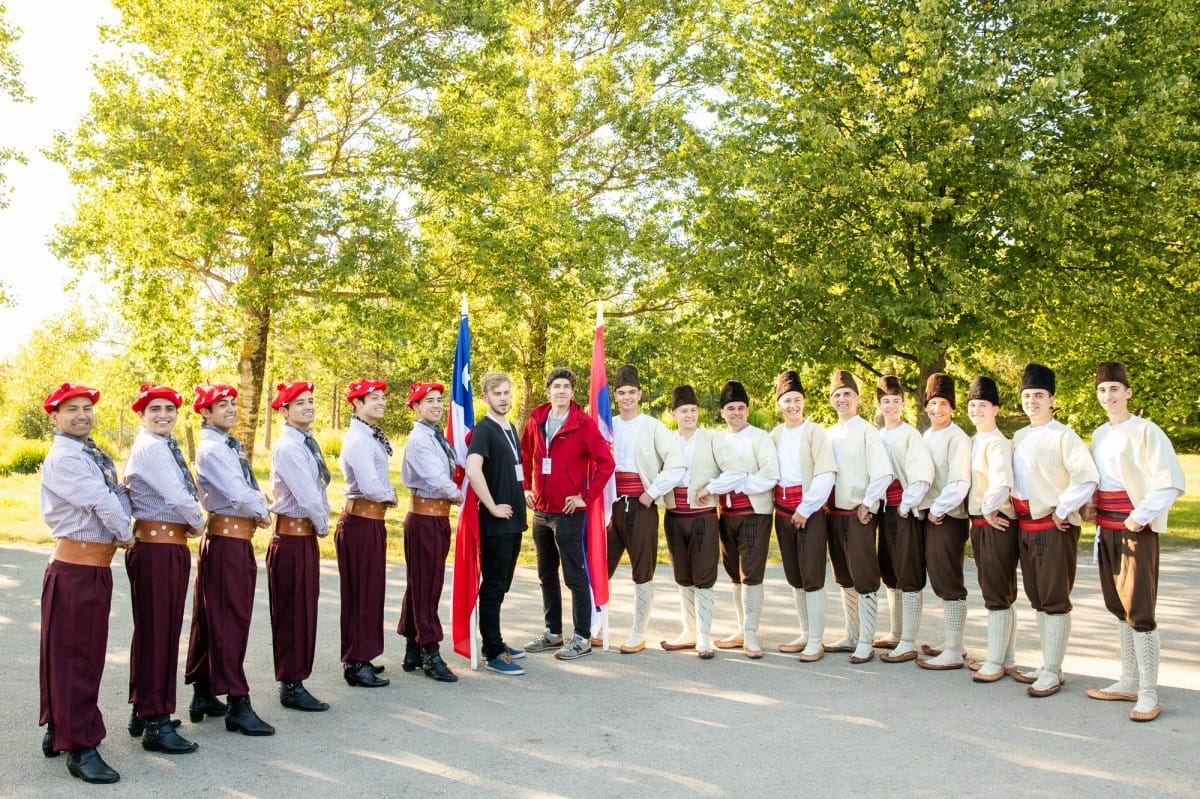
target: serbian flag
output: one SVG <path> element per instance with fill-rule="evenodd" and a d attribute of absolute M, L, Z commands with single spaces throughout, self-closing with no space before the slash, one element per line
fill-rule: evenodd
<path fill-rule="evenodd" d="M 593 602 L 592 633 L 600 632 L 604 647 L 608 648 L 608 611 L 609 593 L 607 555 L 607 529 L 611 519 L 611 509 L 617 498 L 615 476 L 610 477 L 602 492 L 595 493 L 585 512 L 585 559 Z M 604 326 L 602 306 L 598 305 L 590 377 L 589 410 L 602 435 L 611 446 L 614 441 L 611 402 L 605 367 Z"/>
<path fill-rule="evenodd" d="M 470 659 L 472 670 L 478 667 L 478 640 L 476 635 L 478 594 L 480 582 L 478 503 L 474 492 L 465 478 L 465 464 L 470 435 L 474 425 L 474 416 L 470 377 L 470 338 L 466 296 L 464 292 L 451 386 L 451 410 L 446 436 L 455 452 L 457 465 L 455 480 L 465 486 L 465 499 L 458 516 L 453 577 L 452 610 L 452 639 L 455 652 Z"/>
<path fill-rule="evenodd" d="M 456 461 L 455 481 L 461 485 L 465 476 L 465 467 L 468 445 L 468 434 L 474 427 L 474 415 L 470 368 L 470 335 L 468 317 L 467 298 L 465 292 L 462 297 L 461 315 L 454 361 L 450 399 L 450 414 L 447 422 L 446 437 L 455 453 Z"/>

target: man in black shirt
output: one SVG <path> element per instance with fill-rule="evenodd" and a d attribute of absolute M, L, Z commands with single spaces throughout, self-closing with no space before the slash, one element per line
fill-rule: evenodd
<path fill-rule="evenodd" d="M 522 675 L 525 670 L 513 660 L 524 658 L 525 651 L 506 646 L 500 628 L 500 609 L 505 595 L 510 587 L 527 519 L 518 433 L 505 417 L 511 406 L 511 381 L 507 374 L 495 372 L 483 376 L 481 390 L 489 412 L 472 430 L 465 472 L 478 498 L 480 538 L 481 583 L 479 591 L 478 625 L 483 642 L 482 651 L 488 669 L 507 675 Z"/>

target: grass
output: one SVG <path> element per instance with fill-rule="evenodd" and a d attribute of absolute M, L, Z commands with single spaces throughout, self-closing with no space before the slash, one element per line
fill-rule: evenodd
<path fill-rule="evenodd" d="M 39 546 L 53 545 L 52 536 L 39 515 L 40 474 L 0 476 L 0 517 L 6 521 L 0 532 L 0 544 Z M 1190 492 L 1177 501 L 1171 511 L 1168 532 L 1160 538 L 1162 552 L 1200 548 L 1200 454 L 1180 454 Z M 403 521 L 409 506 L 409 493 L 402 488 L 397 469 L 393 469 L 392 482 L 399 487 L 399 507 L 389 512 L 386 526 L 388 533 L 388 560 L 395 562 L 403 562 Z M 331 531 L 343 504 L 343 482 L 335 468 L 335 476 L 328 490 L 333 514 L 330 526 Z M 527 532 L 523 539 L 520 565 L 533 565 L 535 561 L 532 538 Z M 1094 527 L 1085 524 L 1080 543 L 1080 552 L 1090 551 L 1094 537 Z M 334 558 L 333 539 L 331 535 L 318 541 L 323 558 Z M 255 549 L 260 554 L 264 554 L 270 537 L 261 532 L 255 539 Z M 665 536 L 659 535 L 659 563 L 668 563 Z M 778 550 L 773 535 L 770 556 L 771 562 L 778 562 Z M 256 469 L 261 485 L 268 485 L 267 472 Z M 457 513 L 455 509 L 451 515 L 451 528 L 456 527 Z M 194 551 L 199 544 L 192 542 Z"/>

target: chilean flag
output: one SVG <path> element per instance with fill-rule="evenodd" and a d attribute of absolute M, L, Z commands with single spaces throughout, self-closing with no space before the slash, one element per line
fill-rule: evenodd
<path fill-rule="evenodd" d="M 594 636 L 599 626 L 606 650 L 608 646 L 608 620 L 607 607 L 609 600 L 607 552 L 607 529 L 611 519 L 611 509 L 617 498 L 615 476 L 610 477 L 602 492 L 597 492 L 587 507 L 585 514 L 585 559 L 593 601 L 592 627 Z M 614 442 L 611 399 L 605 367 L 604 324 L 602 307 L 598 303 L 590 377 L 589 410 L 601 433 L 611 447 Z"/>
<path fill-rule="evenodd" d="M 470 337 L 468 319 L 467 299 L 464 292 L 453 371 L 451 393 L 451 410 L 446 436 L 456 454 L 456 481 L 465 485 L 465 500 L 459 511 L 456 535 L 452 599 L 452 639 L 455 652 L 471 660 L 472 669 L 478 668 L 477 607 L 480 579 L 480 547 L 477 499 L 464 474 L 469 438 L 474 425 L 474 414 L 470 375 Z"/>

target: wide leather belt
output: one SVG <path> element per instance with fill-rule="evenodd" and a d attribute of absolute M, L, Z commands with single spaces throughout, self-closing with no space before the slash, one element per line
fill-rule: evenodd
<path fill-rule="evenodd" d="M 411 512 L 418 515 L 441 517 L 448 517 L 451 504 L 450 500 L 446 499 L 440 499 L 426 498 L 413 495 L 411 505 Z"/>
<path fill-rule="evenodd" d="M 347 499 L 344 511 L 347 514 L 370 519 L 380 520 L 384 520 L 389 506 L 385 503 L 362 498 Z"/>
<path fill-rule="evenodd" d="M 117 548 L 115 544 L 107 544 L 96 542 L 81 542 L 66 538 L 57 538 L 52 560 L 71 564 L 98 567 L 109 567 Z"/>
<path fill-rule="evenodd" d="M 276 518 L 276 522 L 274 531 L 275 535 L 298 536 L 308 536 L 315 535 L 315 527 L 313 523 L 310 519 L 303 517 L 294 517 L 279 515 Z"/>
<path fill-rule="evenodd" d="M 255 520 L 246 518 L 213 513 L 209 515 L 206 531 L 207 535 L 214 537 L 226 537 L 251 540 L 256 529 Z"/>
<path fill-rule="evenodd" d="M 187 529 L 186 525 L 161 521 L 135 520 L 134 529 L 134 535 L 138 542 L 143 543 L 187 545 L 186 537 Z"/>

